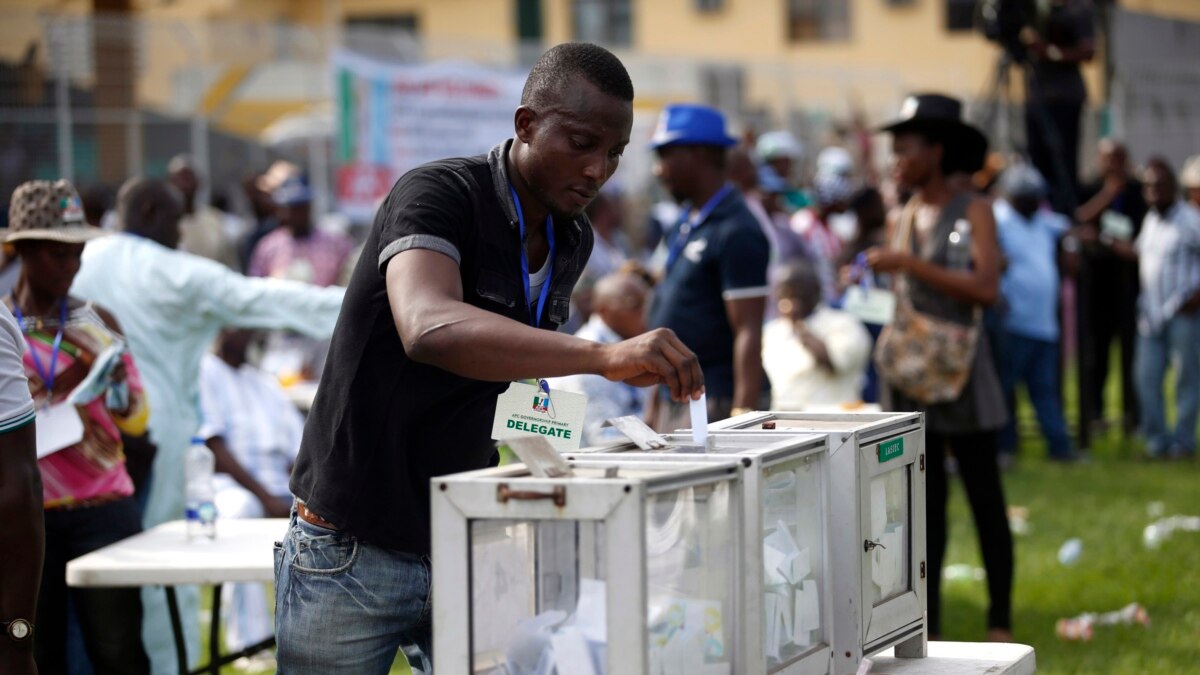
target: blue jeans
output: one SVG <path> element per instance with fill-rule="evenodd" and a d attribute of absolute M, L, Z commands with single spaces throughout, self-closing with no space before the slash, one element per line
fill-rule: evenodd
<path fill-rule="evenodd" d="M 327 675 L 331 673 L 377 674 L 386 675 L 401 648 L 416 672 L 431 673 L 431 613 L 430 558 L 394 551 L 367 544 L 348 534 L 316 526 L 298 518 L 293 509 L 287 537 L 275 548 L 277 661 L 279 675 Z"/>
<path fill-rule="evenodd" d="M 1142 416 L 1141 424 L 1148 451 L 1153 455 L 1161 455 L 1173 449 L 1185 453 L 1195 452 L 1197 418 L 1200 411 L 1200 311 L 1185 315 L 1176 315 L 1155 335 L 1139 334 L 1135 362 L 1135 375 Z M 1176 425 L 1174 431 L 1167 431 L 1163 386 L 1167 368 L 1173 356 L 1176 360 Z"/>
<path fill-rule="evenodd" d="M 1065 459 L 1072 455 L 1072 447 L 1062 408 L 1059 384 L 1059 342 L 1034 339 L 1005 331 L 1003 336 L 1004 344 L 1002 357 L 1001 380 L 1010 411 L 1008 421 L 1000 436 L 1000 449 L 1005 452 L 1014 452 L 1017 445 L 1015 391 L 1018 382 L 1024 382 L 1043 434 L 1047 440 L 1049 455 L 1054 458 Z"/>

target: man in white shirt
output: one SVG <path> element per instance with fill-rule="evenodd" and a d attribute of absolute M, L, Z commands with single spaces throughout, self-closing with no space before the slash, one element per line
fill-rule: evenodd
<path fill-rule="evenodd" d="M 1200 415 L 1200 211 L 1180 198 L 1175 175 L 1165 160 L 1155 158 L 1148 161 L 1142 179 L 1145 197 L 1150 209 L 1132 249 L 1126 244 L 1114 242 L 1113 250 L 1126 257 L 1137 255 L 1141 287 L 1138 305 L 1138 341 L 1134 368 L 1141 411 L 1141 430 L 1150 456 L 1157 458 L 1183 458 L 1195 455 L 1197 420 Z M 1167 367 L 1176 363 L 1176 424 L 1173 430 L 1167 428 L 1163 388 Z"/>
<path fill-rule="evenodd" d="M 636 274 L 617 272 L 601 278 L 593 288 L 593 312 L 588 320 L 574 335 L 603 344 L 614 344 L 646 332 L 644 309 L 649 291 L 645 282 Z M 644 409 L 646 391 L 618 381 L 611 381 L 599 375 L 572 375 L 548 380 L 552 391 L 559 389 L 588 396 L 581 442 L 585 447 L 623 438 L 616 429 L 602 427 L 606 420 L 627 415 L 642 416 Z"/>
<path fill-rule="evenodd" d="M 803 410 L 814 407 L 847 406 L 861 402 L 861 390 L 871 352 L 871 337 L 859 320 L 848 313 L 821 304 L 822 290 L 821 281 L 812 264 L 801 260 L 786 267 L 776 287 L 780 316 L 767 323 L 763 335 L 763 366 L 771 385 L 773 410 Z"/>
<path fill-rule="evenodd" d="M 198 413 L 200 360 L 222 326 L 291 329 L 319 339 L 331 336 L 345 289 L 316 287 L 286 280 L 246 278 L 211 260 L 177 250 L 182 201 L 177 191 L 163 181 L 137 178 L 125 183 L 118 196 L 118 212 L 123 231 L 91 242 L 84 251 L 82 265 L 71 289 L 72 295 L 104 305 L 119 319 L 141 371 L 150 406 L 149 435 L 159 450 L 153 464 L 148 500 L 143 520 L 146 527 L 183 517 L 184 453 L 200 424 Z M 172 672 L 176 661 L 163 592 L 156 588 L 143 591 L 145 645 L 155 673 Z M 190 652 L 198 652 L 198 593 L 180 588 L 180 605 Z"/>
<path fill-rule="evenodd" d="M 290 513 L 292 499 L 288 486 L 291 469 L 299 450 L 304 421 L 302 416 L 288 399 L 277 380 L 247 361 L 247 351 L 262 334 L 246 329 L 224 329 L 217 340 L 214 353 L 205 354 L 201 363 L 200 382 L 202 424 L 199 434 L 213 451 L 216 460 L 215 501 L 220 518 L 286 518 Z M 224 620 L 226 649 L 232 653 L 273 636 L 273 625 L 264 584 L 234 584 L 225 586 L 222 608 L 227 614 Z"/>

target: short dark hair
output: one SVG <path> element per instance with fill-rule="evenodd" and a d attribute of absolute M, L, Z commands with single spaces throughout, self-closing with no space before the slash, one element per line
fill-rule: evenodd
<path fill-rule="evenodd" d="M 559 44 L 543 53 L 534 64 L 527 79 L 522 93 L 521 104 L 535 109 L 549 102 L 550 97 L 565 89 L 572 78 L 582 77 L 606 94 L 631 103 L 634 97 L 633 85 L 626 69 L 617 57 L 607 50 L 594 44 L 577 42 Z"/>

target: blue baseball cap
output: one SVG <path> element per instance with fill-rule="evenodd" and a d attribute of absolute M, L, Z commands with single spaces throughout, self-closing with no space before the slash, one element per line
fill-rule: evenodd
<path fill-rule="evenodd" d="M 295 206 L 312 203 L 313 198 L 312 191 L 307 182 L 302 177 L 289 177 L 272 194 L 273 201 L 279 206 Z"/>
<path fill-rule="evenodd" d="M 671 104 L 663 110 L 649 146 L 653 150 L 672 145 L 705 145 L 728 147 L 735 145 L 738 141 L 727 133 L 725 119 L 721 112 L 712 107 L 696 104 Z"/>

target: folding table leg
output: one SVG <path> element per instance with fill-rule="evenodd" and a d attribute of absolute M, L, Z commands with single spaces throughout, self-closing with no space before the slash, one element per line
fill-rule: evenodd
<path fill-rule="evenodd" d="M 164 587 L 167 600 L 177 655 L 178 673 L 188 673 L 187 654 L 176 595 L 174 586 L 168 585 Z"/>
<path fill-rule="evenodd" d="M 219 675 L 222 662 L 220 654 L 220 632 L 221 614 L 222 584 L 218 583 L 213 586 L 212 609 L 210 624 L 209 657 L 209 669 L 210 675 Z"/>

